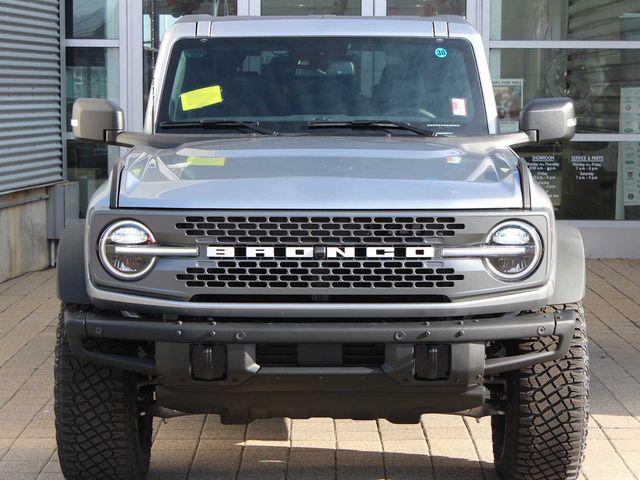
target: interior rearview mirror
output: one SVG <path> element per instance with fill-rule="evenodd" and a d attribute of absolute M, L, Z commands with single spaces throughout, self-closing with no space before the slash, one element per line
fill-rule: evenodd
<path fill-rule="evenodd" d="M 541 98 L 530 101 L 525 107 L 521 113 L 520 118 L 520 129 L 528 133 L 536 142 L 549 142 L 570 140 L 574 136 L 577 122 L 573 101 L 568 98 L 560 97 L 558 98 Z"/>
<path fill-rule="evenodd" d="M 103 99 L 92 99 L 82 98 L 75 101 L 73 107 L 71 124 L 76 140 L 103 143 L 111 143 L 117 134 L 124 130 L 124 113 L 120 107 L 111 101 Z"/>

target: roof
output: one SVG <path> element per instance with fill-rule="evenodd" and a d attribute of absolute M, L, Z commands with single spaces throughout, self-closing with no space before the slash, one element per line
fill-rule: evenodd
<path fill-rule="evenodd" d="M 303 20 L 321 20 L 330 21 L 335 20 L 340 21 L 348 20 L 352 21 L 356 20 L 369 21 L 367 20 L 400 22 L 407 21 L 415 21 L 431 22 L 438 21 L 450 23 L 469 24 L 463 17 L 452 15 L 445 15 L 430 17 L 406 16 L 348 16 L 326 15 L 288 16 L 218 16 L 203 14 L 196 14 L 194 15 L 187 15 L 179 18 L 175 23 L 196 23 L 200 21 L 223 22 L 231 22 L 254 21 L 267 22 L 275 20 L 286 20 L 290 21 Z"/>
<path fill-rule="evenodd" d="M 189 15 L 178 20 L 175 26 L 186 27 L 190 24 L 194 25 L 197 36 L 307 36 L 366 35 L 435 36 L 440 37 L 477 34 L 466 20 L 458 16 L 446 16 L 428 17 L 406 16 L 373 17 L 324 15 L 308 16 L 230 16 L 218 17 L 210 15 Z"/>

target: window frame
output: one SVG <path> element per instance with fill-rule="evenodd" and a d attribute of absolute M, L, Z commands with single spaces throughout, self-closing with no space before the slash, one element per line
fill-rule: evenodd
<path fill-rule="evenodd" d="M 492 0 L 483 0 L 480 28 L 485 45 L 487 58 L 491 58 L 490 51 L 496 49 L 506 50 L 513 49 L 525 49 L 548 50 L 562 49 L 579 50 L 609 50 L 640 49 L 640 40 L 619 40 L 615 41 L 587 40 L 491 40 L 492 14 Z M 571 141 L 585 143 L 594 142 L 615 142 L 619 144 L 623 142 L 640 142 L 640 133 L 634 134 L 612 133 L 577 133 Z M 588 228 L 603 224 L 635 223 L 640 230 L 640 221 L 624 219 L 624 207 L 620 204 L 623 194 L 616 184 L 616 212 L 614 220 L 607 219 L 597 220 L 568 220 L 571 224 L 580 228 Z"/>

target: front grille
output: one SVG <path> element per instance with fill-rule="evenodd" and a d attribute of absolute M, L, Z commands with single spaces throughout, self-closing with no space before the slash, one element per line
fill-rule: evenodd
<path fill-rule="evenodd" d="M 187 267 L 183 273 L 176 274 L 177 280 L 192 288 L 272 288 L 311 289 L 317 288 L 348 289 L 358 288 L 369 289 L 380 289 L 451 288 L 465 277 L 451 268 L 439 268 L 431 266 L 426 261 L 406 260 L 382 260 L 378 261 L 345 259 L 325 260 L 255 259 L 256 260 L 226 259 L 211 263 L 212 267 Z"/>
<path fill-rule="evenodd" d="M 418 216 L 388 217 L 377 216 L 361 217 L 355 216 L 337 217 L 289 217 L 219 216 L 203 217 L 189 216 L 182 222 L 176 224 L 176 228 L 191 237 L 205 237 L 213 243 L 224 244 L 298 245 L 303 244 L 344 245 L 405 244 L 417 245 L 425 243 L 425 238 L 454 236 L 457 230 L 465 229 L 465 224 L 458 222 L 452 217 L 422 217 Z"/>

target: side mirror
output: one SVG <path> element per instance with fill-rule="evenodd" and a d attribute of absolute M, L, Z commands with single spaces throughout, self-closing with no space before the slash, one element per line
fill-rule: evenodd
<path fill-rule="evenodd" d="M 541 142 L 549 142 L 569 140 L 574 137 L 577 122 L 574 105 L 572 99 L 561 97 L 559 98 L 545 98 L 535 99 L 529 102 L 522 111 L 520 117 L 520 129 L 528 133 L 534 141 Z"/>
<path fill-rule="evenodd" d="M 124 130 L 124 113 L 120 107 L 109 100 L 101 99 L 92 99 L 82 98 L 75 101 L 72 114 L 71 124 L 75 138 L 80 141 L 96 142 L 101 143 L 110 143 L 114 141 L 116 135 Z"/>

